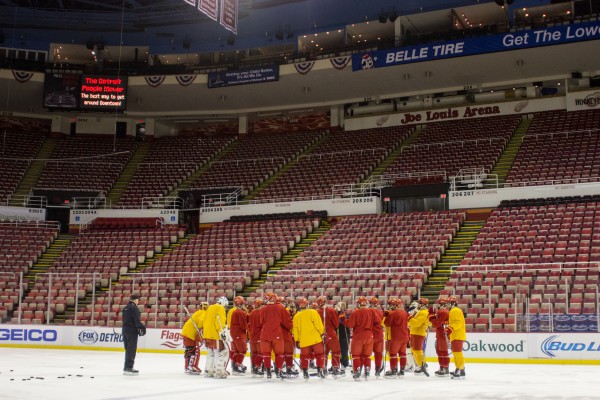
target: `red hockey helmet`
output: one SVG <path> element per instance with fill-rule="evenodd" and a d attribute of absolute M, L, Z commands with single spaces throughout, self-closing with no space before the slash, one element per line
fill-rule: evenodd
<path fill-rule="evenodd" d="M 443 306 L 447 304 L 448 303 L 448 299 L 445 297 L 441 297 L 437 299 L 436 303 L 440 305 L 441 306 Z"/>
<path fill-rule="evenodd" d="M 388 298 L 387 305 L 390 307 L 395 309 L 396 308 L 400 305 L 400 300 L 396 298 L 390 298 L 389 300 Z"/>
<path fill-rule="evenodd" d="M 307 308 L 308 306 L 308 301 L 306 298 L 302 297 L 301 296 L 296 302 L 298 308 Z"/>
<path fill-rule="evenodd" d="M 325 296 L 321 296 L 317 298 L 316 302 L 318 306 L 319 307 L 323 307 L 326 303 L 327 300 Z"/>
<path fill-rule="evenodd" d="M 239 307 L 245 304 L 245 299 L 241 296 L 236 296 L 234 299 L 234 305 Z"/>
<path fill-rule="evenodd" d="M 373 306 L 378 306 L 379 304 L 379 299 L 377 297 L 373 296 L 374 297 L 369 298 L 369 303 Z"/>
<path fill-rule="evenodd" d="M 277 303 L 282 304 L 286 303 L 285 302 L 285 298 L 281 296 L 277 296 L 276 301 L 277 299 Z"/>
<path fill-rule="evenodd" d="M 368 302 L 367 298 L 364 296 L 359 296 L 356 300 L 357 305 L 363 307 L 367 306 Z"/>
<path fill-rule="evenodd" d="M 264 303 L 263 299 L 259 298 L 258 298 L 254 300 L 254 307 L 257 308 L 261 307 Z"/>
<path fill-rule="evenodd" d="M 450 296 L 447 298 L 447 302 L 451 304 L 457 304 L 457 300 L 456 296 Z"/>
<path fill-rule="evenodd" d="M 421 298 L 418 300 L 418 304 L 421 306 L 428 306 L 429 304 L 429 300 L 426 298 Z"/>
<path fill-rule="evenodd" d="M 264 295 L 265 302 L 268 304 L 275 304 L 277 301 L 277 295 L 273 292 L 266 292 Z"/>
<path fill-rule="evenodd" d="M 319 308 L 319 307 L 316 301 L 315 301 L 311 303 L 310 308 L 315 309 Z"/>

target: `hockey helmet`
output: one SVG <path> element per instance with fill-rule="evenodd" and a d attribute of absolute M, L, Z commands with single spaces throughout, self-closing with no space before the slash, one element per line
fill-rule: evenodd
<path fill-rule="evenodd" d="M 448 303 L 448 299 L 445 297 L 439 297 L 441 298 L 437 299 L 436 303 L 440 305 L 440 306 L 444 306 Z"/>
<path fill-rule="evenodd" d="M 229 304 L 229 300 L 224 296 L 222 296 L 217 299 L 217 303 L 224 307 L 228 306 Z"/>
<path fill-rule="evenodd" d="M 241 296 L 236 296 L 234 299 L 234 305 L 238 307 L 244 305 L 245 303 L 245 299 Z"/>
<path fill-rule="evenodd" d="M 306 298 L 302 297 L 296 301 L 298 308 L 307 308 L 308 304 L 308 300 Z"/>
<path fill-rule="evenodd" d="M 400 304 L 400 303 L 399 299 L 395 298 L 389 298 L 387 302 L 388 307 L 392 308 L 393 309 L 397 308 Z"/>
<path fill-rule="evenodd" d="M 265 302 L 268 304 L 275 304 L 277 301 L 277 295 L 273 292 L 266 292 L 264 296 Z"/>
<path fill-rule="evenodd" d="M 264 303 L 263 299 L 259 298 L 258 298 L 254 300 L 254 307 L 256 308 L 260 308 Z"/>
<path fill-rule="evenodd" d="M 369 298 L 369 302 L 371 306 L 378 306 L 379 304 L 379 299 L 377 297 L 373 296 L 374 297 Z"/>
<path fill-rule="evenodd" d="M 326 303 L 327 300 L 325 296 L 321 296 L 317 298 L 316 302 L 318 306 L 319 307 L 323 307 Z"/>
<path fill-rule="evenodd" d="M 366 307 L 368 303 L 368 301 L 366 297 L 364 296 L 359 296 L 356 300 L 357 305 L 360 307 Z"/>
<path fill-rule="evenodd" d="M 209 306 L 209 303 L 207 302 L 201 302 L 201 309 L 203 310 L 207 310 Z"/>
<path fill-rule="evenodd" d="M 447 298 L 447 302 L 451 304 L 452 305 L 453 305 L 457 304 L 457 300 L 456 296 L 450 296 Z"/>
<path fill-rule="evenodd" d="M 419 298 L 418 302 L 419 306 L 423 306 L 425 307 L 429 305 L 429 300 L 426 298 Z"/>

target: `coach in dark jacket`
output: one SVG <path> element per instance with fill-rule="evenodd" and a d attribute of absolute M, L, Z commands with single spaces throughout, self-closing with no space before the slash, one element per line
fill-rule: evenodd
<path fill-rule="evenodd" d="M 139 299 L 139 295 L 132 295 L 128 303 L 122 311 L 122 330 L 125 353 L 124 375 L 137 375 L 140 371 L 133 369 L 137 350 L 138 335 L 143 336 L 146 332 L 146 328 L 142 323 L 140 319 L 140 312 L 138 308 Z"/>

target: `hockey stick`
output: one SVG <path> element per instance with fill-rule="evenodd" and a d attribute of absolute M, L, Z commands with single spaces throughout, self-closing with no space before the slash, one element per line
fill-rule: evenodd
<path fill-rule="evenodd" d="M 191 318 L 192 316 L 187 307 L 185 306 L 183 307 L 186 312 L 186 313 L 190 319 L 198 334 L 199 335 L 202 337 L 202 334 L 200 330 L 195 321 Z"/>

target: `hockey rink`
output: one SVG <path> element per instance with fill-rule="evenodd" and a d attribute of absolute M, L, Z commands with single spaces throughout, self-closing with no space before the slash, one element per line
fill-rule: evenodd
<path fill-rule="evenodd" d="M 359 400 L 438 399 L 600 399 L 600 366 L 582 365 L 500 364 L 470 364 L 466 365 L 467 380 L 459 381 L 443 378 L 415 376 L 411 374 L 394 380 L 372 378 L 368 381 L 355 382 L 350 376 L 336 380 L 329 376 L 324 380 L 312 377 L 307 381 L 301 378 L 282 381 L 261 379 L 249 376 L 232 376 L 221 380 L 185 375 L 183 371 L 183 355 L 174 354 L 139 353 L 134 367 L 140 370 L 140 376 L 122 376 L 123 352 L 85 351 L 40 349 L 0 348 L 0 399 L 102 399 L 106 400 L 129 399 L 268 399 L 303 400 L 328 399 Z M 430 373 L 437 369 L 437 364 L 430 363 Z M 204 366 L 204 355 L 199 365 Z"/>

